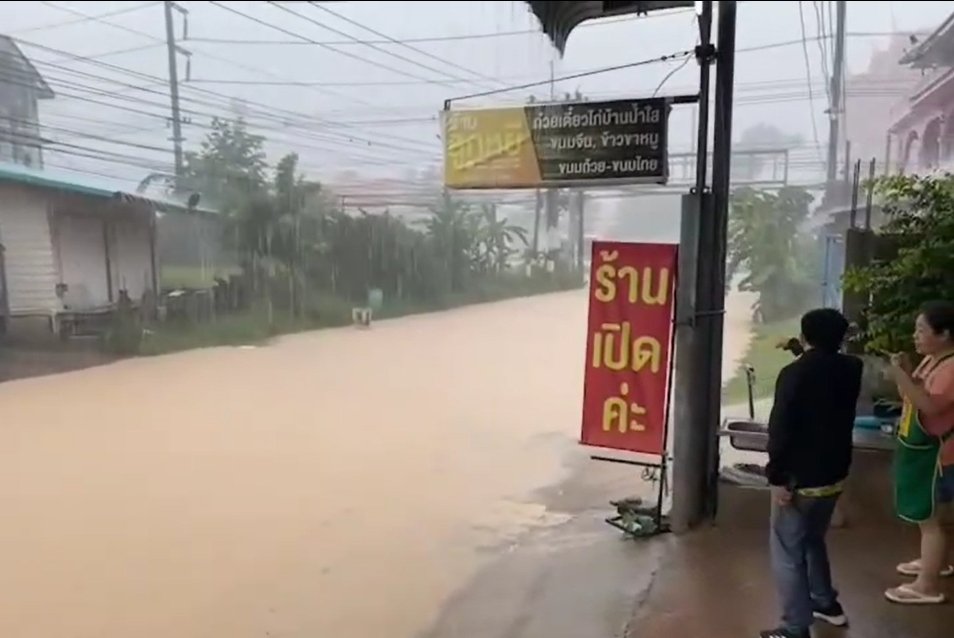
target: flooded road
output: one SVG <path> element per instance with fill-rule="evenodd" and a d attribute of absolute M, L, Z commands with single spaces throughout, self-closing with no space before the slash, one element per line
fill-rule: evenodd
<path fill-rule="evenodd" d="M 285 338 L 267 347 L 204 350 L 0 385 L 0 508 L 0 635 L 21 638 L 312 638 L 325 636 L 411 638 L 433 621 L 444 601 L 474 573 L 482 561 L 529 529 L 563 522 L 533 498 L 537 489 L 563 480 L 569 459 L 586 454 L 576 447 L 584 351 L 585 294 L 567 293 L 379 323 L 370 330 L 328 330 Z M 745 348 L 746 304 L 734 304 L 727 321 L 728 352 L 735 360 Z"/>

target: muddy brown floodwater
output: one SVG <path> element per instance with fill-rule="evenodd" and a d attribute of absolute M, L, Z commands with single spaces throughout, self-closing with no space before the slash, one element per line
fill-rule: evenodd
<path fill-rule="evenodd" d="M 126 362 L 80 372 L 0 384 L 0 636 L 15 638 L 328 638 L 411 638 L 431 622 L 448 596 L 474 573 L 483 558 L 530 528 L 561 522 L 532 497 L 537 489 L 560 481 L 576 448 L 584 347 L 585 294 L 569 293 L 379 323 L 370 330 L 328 330 L 285 338 L 267 347 L 214 349 Z M 730 353 L 745 348 L 745 336 L 730 326 Z"/>

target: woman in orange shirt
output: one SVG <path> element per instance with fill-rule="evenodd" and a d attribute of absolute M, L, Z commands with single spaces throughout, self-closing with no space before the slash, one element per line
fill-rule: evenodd
<path fill-rule="evenodd" d="M 895 491 L 898 514 L 906 521 L 919 523 L 921 534 L 920 559 L 897 565 L 899 574 L 915 577 L 915 581 L 885 591 L 887 599 L 898 604 L 938 604 L 946 601 L 940 589 L 940 577 L 954 575 L 954 569 L 948 560 L 945 536 L 938 505 L 944 506 L 954 502 L 954 304 L 947 302 L 932 302 L 924 306 L 916 320 L 914 343 L 923 360 L 913 372 L 906 356 L 893 354 L 891 372 L 905 405 L 899 426 Z"/>

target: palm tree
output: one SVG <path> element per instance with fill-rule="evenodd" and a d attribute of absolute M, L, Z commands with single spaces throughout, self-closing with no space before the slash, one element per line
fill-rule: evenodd
<path fill-rule="evenodd" d="M 452 291 L 462 290 L 469 275 L 471 262 L 477 248 L 479 218 L 474 215 L 470 205 L 464 202 L 456 201 L 449 197 L 444 197 L 441 204 L 431 208 L 431 216 L 424 225 L 445 268 L 448 285 Z"/>
<path fill-rule="evenodd" d="M 484 270 L 491 270 L 498 272 L 505 270 L 511 257 L 521 251 L 512 247 L 519 240 L 526 249 L 529 245 L 526 229 L 520 226 L 509 224 L 507 218 L 497 219 L 496 204 L 483 204 L 481 211 L 481 225 L 479 229 L 479 243 L 482 249 L 480 263 Z"/>

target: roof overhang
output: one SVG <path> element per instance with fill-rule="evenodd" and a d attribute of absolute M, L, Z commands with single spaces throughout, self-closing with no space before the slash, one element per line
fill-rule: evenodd
<path fill-rule="evenodd" d="M 160 212 L 199 212 L 209 214 L 217 214 L 214 210 L 194 207 L 190 208 L 187 203 L 156 197 L 149 197 L 117 189 L 108 185 L 75 179 L 69 179 L 50 172 L 7 163 L 0 163 L 0 184 L 7 183 L 30 187 L 43 190 L 60 192 L 113 201 L 129 205 L 149 206 Z"/>
<path fill-rule="evenodd" d="M 690 7 L 696 4 L 692 1 L 563 1 L 535 1 L 527 0 L 530 9 L 540 22 L 542 30 L 548 37 L 556 49 L 562 54 L 565 49 L 568 38 L 573 29 L 585 21 L 606 17 L 628 14 L 644 14 L 661 10 Z"/>

